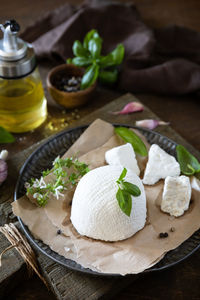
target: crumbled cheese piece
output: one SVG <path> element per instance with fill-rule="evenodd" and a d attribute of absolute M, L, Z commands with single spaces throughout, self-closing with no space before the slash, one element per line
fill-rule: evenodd
<path fill-rule="evenodd" d="M 69 247 L 64 247 L 64 249 L 67 253 L 68 252 L 71 250 Z"/>
<path fill-rule="evenodd" d="M 161 210 L 168 213 L 172 216 L 178 217 L 180 216 L 188 209 L 191 197 L 191 187 L 189 178 L 187 176 L 183 176 L 175 177 L 168 176 L 165 180 L 163 193 L 162 198 L 161 206 Z"/>
<path fill-rule="evenodd" d="M 200 180 L 198 179 L 194 176 L 193 175 L 190 179 L 192 189 L 199 191 L 200 191 Z"/>
<path fill-rule="evenodd" d="M 121 146 L 115 147 L 109 150 L 105 153 L 105 158 L 106 162 L 110 165 L 119 165 L 129 169 L 139 176 L 140 172 L 135 155 L 135 153 L 131 144 L 129 143 L 126 144 Z"/>
<path fill-rule="evenodd" d="M 94 169 L 82 177 L 76 188 L 72 202 L 71 219 L 73 225 L 79 234 L 93 238 L 108 241 L 116 241 L 128 238 L 144 227 L 146 219 L 146 198 L 143 184 L 139 177 L 134 173 L 128 169 L 125 179 L 127 181 L 138 186 L 141 191 L 141 195 L 137 197 L 132 197 L 132 208 L 130 218 L 120 209 L 116 196 L 118 188 L 116 181 L 119 177 L 123 169 L 121 166 L 112 166 L 108 165 Z"/>
<path fill-rule="evenodd" d="M 145 184 L 152 185 L 159 181 L 160 179 L 164 179 L 168 176 L 179 176 L 180 174 L 180 168 L 179 164 L 174 157 L 170 155 L 162 149 L 158 146 L 158 145 L 154 144 L 150 147 L 148 160 L 144 174 L 143 183 Z"/>

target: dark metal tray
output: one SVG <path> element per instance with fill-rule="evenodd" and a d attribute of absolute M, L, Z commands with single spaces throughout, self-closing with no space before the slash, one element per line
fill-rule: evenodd
<path fill-rule="evenodd" d="M 18 181 L 16 185 L 14 198 L 17 199 L 25 194 L 24 184 L 32 177 L 40 177 L 42 170 L 52 167 L 52 162 L 58 155 L 62 156 L 84 131 L 89 126 L 81 126 L 62 132 L 51 138 L 32 153 L 26 161 L 21 169 Z M 145 273 L 150 272 L 157 271 L 168 268 L 180 262 L 188 257 L 200 247 L 200 230 L 199 230 L 177 248 L 168 252 L 161 261 L 151 268 L 144 271 Z M 41 241 L 34 238 L 26 225 L 23 224 L 22 220 L 18 218 L 24 233 L 32 244 L 43 253 L 55 261 L 71 269 L 89 274 L 104 276 L 121 276 L 117 274 L 107 274 L 95 272 L 89 269 L 84 268 L 76 262 L 66 258 L 51 250 L 50 247 L 45 244 Z M 140 131 L 147 139 L 150 144 L 156 143 L 171 155 L 175 156 L 175 151 L 176 143 L 164 136 L 156 132 L 132 126 L 131 128 L 134 128 Z M 126 127 L 131 127 L 126 125 L 122 125 Z M 116 123 L 115 126 L 119 126 Z"/>

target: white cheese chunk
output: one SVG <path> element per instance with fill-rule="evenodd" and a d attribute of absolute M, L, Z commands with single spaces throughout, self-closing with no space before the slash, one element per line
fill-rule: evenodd
<path fill-rule="evenodd" d="M 137 175 L 139 176 L 140 172 L 140 170 L 138 166 L 136 158 L 135 153 L 131 144 L 129 143 L 127 143 L 127 144 L 112 148 L 105 153 L 105 158 L 106 162 L 110 165 L 119 165 L 131 170 L 132 171 Z"/>
<path fill-rule="evenodd" d="M 191 187 L 189 178 L 185 176 L 173 177 L 168 176 L 165 180 L 163 193 L 162 198 L 161 206 L 161 210 L 168 213 L 172 216 L 178 217 L 184 214 L 184 212 L 188 209 L 191 197 Z"/>
<path fill-rule="evenodd" d="M 121 166 L 109 166 L 109 165 L 94 169 L 82 177 L 76 188 L 72 202 L 71 219 L 73 225 L 80 234 L 92 238 L 107 241 L 116 241 L 128 238 L 144 227 L 146 219 L 146 198 L 143 184 L 139 177 L 134 173 L 128 169 L 125 179 L 127 181 L 138 186 L 141 191 L 141 195 L 137 197 L 132 197 L 132 208 L 130 217 L 125 214 L 120 208 L 116 196 L 118 188 L 116 181 L 119 177 L 123 169 Z"/>
<path fill-rule="evenodd" d="M 168 176 L 179 176 L 180 174 L 180 168 L 179 164 L 174 157 L 170 155 L 162 149 L 156 144 L 153 144 L 150 148 L 148 156 L 148 160 L 144 174 L 143 183 L 145 184 L 152 185 L 159 181 L 160 179 L 164 179 Z"/>
<path fill-rule="evenodd" d="M 194 176 L 190 177 L 190 180 L 192 189 L 197 190 L 195 191 L 200 191 L 200 180 L 198 179 Z"/>

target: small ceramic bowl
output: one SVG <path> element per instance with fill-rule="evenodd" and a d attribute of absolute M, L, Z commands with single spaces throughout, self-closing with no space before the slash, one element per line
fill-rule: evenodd
<path fill-rule="evenodd" d="M 47 80 L 47 86 L 50 93 L 53 99 L 59 104 L 67 108 L 74 108 L 79 107 L 83 105 L 89 101 L 96 87 L 96 81 L 93 85 L 86 89 L 74 92 L 68 92 L 62 91 L 56 88 L 55 83 L 56 77 L 61 75 L 66 76 L 66 75 L 72 77 L 82 77 L 84 73 L 84 69 L 75 66 L 71 64 L 63 64 L 54 68 L 48 73 Z"/>

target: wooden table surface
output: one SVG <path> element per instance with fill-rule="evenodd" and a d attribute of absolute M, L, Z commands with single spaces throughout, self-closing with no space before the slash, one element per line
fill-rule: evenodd
<path fill-rule="evenodd" d="M 199 255 L 199 251 L 182 264 L 164 272 L 145 276 L 135 282 L 119 294 L 117 299 L 175 299 L 200 299 L 200 262 Z M 136 96 L 162 119 L 170 122 L 172 127 L 196 148 L 200 151 L 200 114 L 199 99 L 194 95 L 176 97 L 174 96 L 166 97 L 147 94 L 140 94 Z M 158 27 L 162 27 L 171 24 L 183 25 L 191 28 L 200 31 L 200 1 L 196 0 L 170 0 L 166 1 L 152 0 L 134 0 L 144 20 L 149 26 Z M 50 135 L 61 129 L 63 125 L 63 119 L 70 124 L 77 119 L 84 116 L 107 103 L 121 94 L 120 92 L 99 88 L 96 94 L 95 100 L 89 105 L 77 111 L 73 111 L 67 112 L 55 105 L 55 104 L 46 91 L 48 102 L 49 117 L 43 126 L 32 133 L 17 135 L 17 142 L 7 147 L 11 153 L 15 153 Z M 0 22 L 9 19 L 15 18 L 22 25 L 22 29 L 41 16 L 47 11 L 55 8 L 67 2 L 78 3 L 82 1 L 50 0 L 36 0 L 32 1 L 20 0 L 16 1 L 13 0 L 9 1 L 2 1 L 0 13 Z M 40 281 L 35 277 L 25 281 L 27 283 L 15 289 L 9 299 L 35 299 L 40 300 L 51 299 L 55 299 L 54 296 L 47 293 L 46 289 Z M 44 85 L 48 67 L 41 67 L 41 73 Z"/>

